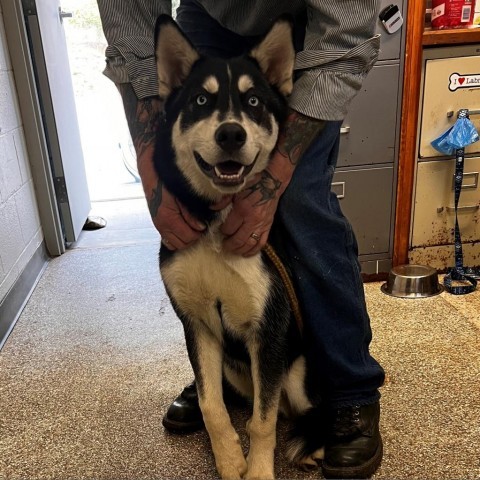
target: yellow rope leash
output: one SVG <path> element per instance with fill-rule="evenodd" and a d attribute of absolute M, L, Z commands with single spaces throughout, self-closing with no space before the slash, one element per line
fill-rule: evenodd
<path fill-rule="evenodd" d="M 298 327 L 300 332 L 303 333 L 303 321 L 297 296 L 296 295 L 294 287 L 290 277 L 286 269 L 281 260 L 276 253 L 271 245 L 267 243 L 263 248 L 263 249 L 276 268 L 278 272 L 287 291 L 289 302 L 293 312 Z"/>

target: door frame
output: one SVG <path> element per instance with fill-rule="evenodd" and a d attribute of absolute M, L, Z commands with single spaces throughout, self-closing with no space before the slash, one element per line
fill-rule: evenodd
<path fill-rule="evenodd" d="M 42 228 L 47 249 L 51 256 L 58 256 L 65 252 L 65 243 L 60 213 L 58 208 L 46 139 L 42 116 L 33 67 L 30 54 L 30 49 L 24 19 L 22 0 L 0 0 L 5 21 L 5 29 L 11 62 L 14 73 L 18 99 L 26 143 Z"/>

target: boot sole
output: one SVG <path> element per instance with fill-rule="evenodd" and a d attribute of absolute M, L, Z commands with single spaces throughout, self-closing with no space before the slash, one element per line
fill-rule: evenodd
<path fill-rule="evenodd" d="M 372 458 L 363 464 L 355 467 L 334 467 L 323 463 L 322 468 L 323 475 L 327 479 L 366 479 L 371 477 L 379 467 L 381 463 L 383 455 L 383 443 L 380 436 L 380 441 L 376 451 Z"/>

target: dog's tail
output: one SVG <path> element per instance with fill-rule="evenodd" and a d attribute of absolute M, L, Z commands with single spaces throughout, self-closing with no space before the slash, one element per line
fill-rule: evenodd
<path fill-rule="evenodd" d="M 287 445 L 286 454 L 288 459 L 293 463 L 308 471 L 318 468 L 319 464 L 323 458 L 324 452 L 326 424 L 325 414 L 321 408 L 317 407 L 308 410 L 301 415 L 295 418 L 287 434 Z"/>

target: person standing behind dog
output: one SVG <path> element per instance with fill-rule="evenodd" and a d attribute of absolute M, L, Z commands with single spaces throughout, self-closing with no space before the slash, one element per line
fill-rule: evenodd
<path fill-rule="evenodd" d="M 340 126 L 349 105 L 378 56 L 379 38 L 373 34 L 379 0 L 245 0 L 180 0 L 176 20 L 201 54 L 227 58 L 245 54 L 281 13 L 294 17 L 296 56 L 294 90 L 289 99 L 291 112 L 283 127 L 269 168 L 257 176 L 243 192 L 217 205 L 218 210 L 232 202 L 232 209 L 222 228 L 225 249 L 240 255 L 252 255 L 260 251 L 268 239 L 289 258 L 305 325 L 306 354 L 317 367 L 317 376 L 327 405 L 328 433 L 322 470 L 327 478 L 367 478 L 375 472 L 382 460 L 383 446 L 379 429 L 380 407 L 378 390 L 384 380 L 384 370 L 368 352 L 372 336 L 360 272 L 357 244 L 350 224 L 342 214 L 337 198 L 330 189 L 338 154 Z M 137 155 L 138 168 L 153 221 L 167 247 L 172 250 L 187 248 L 199 239 L 205 227 L 198 221 L 164 188 L 153 167 L 154 138 L 162 107 L 157 96 L 158 89 L 154 52 L 154 24 L 160 13 L 172 13 L 170 2 L 162 0 L 97 0 L 107 42 L 105 74 L 118 86 Z M 191 383 L 174 401 L 163 418 L 163 424 L 169 430 L 180 434 L 203 427 L 195 386 Z"/>

